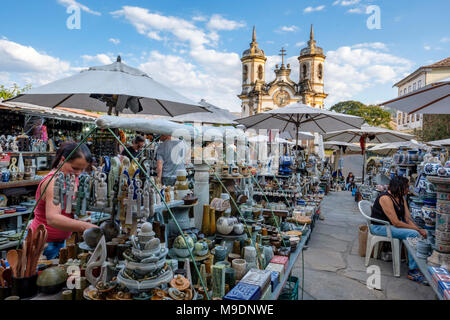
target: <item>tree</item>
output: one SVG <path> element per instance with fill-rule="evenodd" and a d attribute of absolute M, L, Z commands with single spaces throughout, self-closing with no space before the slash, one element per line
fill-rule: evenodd
<path fill-rule="evenodd" d="M 414 132 L 422 141 L 432 141 L 437 140 L 446 139 L 450 137 L 450 115 L 442 114 L 424 114 L 423 119 L 423 130 L 415 129 Z"/>
<path fill-rule="evenodd" d="M 346 101 L 340 102 L 332 106 L 330 110 L 346 114 L 358 116 L 362 117 L 369 125 L 376 126 L 380 126 L 392 129 L 390 124 L 391 118 L 391 113 L 385 110 L 379 106 L 373 105 L 366 105 L 358 101 L 351 101 Z"/>
<path fill-rule="evenodd" d="M 24 92 L 30 89 L 31 88 L 31 84 L 27 84 L 25 87 L 21 88 L 16 84 L 13 85 L 13 86 L 9 88 L 3 85 L 0 85 L 0 100 L 5 100 L 11 98 Z"/>

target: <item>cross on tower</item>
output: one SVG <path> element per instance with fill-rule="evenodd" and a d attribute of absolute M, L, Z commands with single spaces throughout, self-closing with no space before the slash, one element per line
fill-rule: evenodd
<path fill-rule="evenodd" d="M 283 46 L 282 49 L 279 51 L 282 53 L 278 54 L 282 57 L 282 65 L 284 65 L 284 57 L 286 54 L 286 50 L 284 50 Z"/>

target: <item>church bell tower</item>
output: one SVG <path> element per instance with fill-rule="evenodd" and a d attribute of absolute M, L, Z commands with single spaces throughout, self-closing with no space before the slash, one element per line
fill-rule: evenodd
<path fill-rule="evenodd" d="M 262 87 L 265 83 L 265 64 L 267 59 L 263 50 L 258 47 L 258 43 L 256 41 L 256 36 L 255 27 L 253 27 L 252 41 L 250 44 L 250 48 L 244 51 L 241 59 L 242 65 L 242 92 L 238 97 L 242 100 L 241 111 L 241 116 L 248 116 L 260 112 L 262 101 L 262 94 L 261 96 Z"/>
<path fill-rule="evenodd" d="M 323 49 L 317 46 L 314 38 L 313 25 L 311 25 L 310 36 L 307 47 L 302 49 L 298 58 L 299 64 L 299 92 L 303 98 L 303 103 L 315 107 L 323 109 L 324 105 L 324 99 L 328 96 L 324 92 L 324 65 L 326 56 L 323 53 Z"/>

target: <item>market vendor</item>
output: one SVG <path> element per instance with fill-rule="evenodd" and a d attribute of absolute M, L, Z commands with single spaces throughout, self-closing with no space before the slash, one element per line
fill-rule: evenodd
<path fill-rule="evenodd" d="M 132 145 L 123 150 L 121 154 L 122 155 L 129 157 L 130 157 L 129 152 L 128 154 L 127 150 L 134 156 L 132 157 L 137 157 L 143 148 L 145 144 L 145 138 L 140 135 L 136 135 L 132 142 Z"/>
<path fill-rule="evenodd" d="M 176 181 L 176 170 L 185 170 L 186 146 L 184 142 L 178 139 L 173 141 L 169 135 L 163 135 L 159 138 L 162 142 L 158 147 L 156 151 L 157 166 L 156 171 L 158 180 L 165 186 L 173 186 Z"/>
<path fill-rule="evenodd" d="M 409 189 L 409 182 L 407 178 L 395 176 L 390 182 L 387 192 L 384 192 L 377 197 L 372 208 L 371 218 L 387 221 L 391 224 L 392 237 L 402 240 L 411 237 L 413 238 L 421 236 L 427 238 L 426 230 L 417 227 L 411 217 L 405 197 Z M 423 284 L 428 285 L 423 274 L 420 271 L 413 257 L 408 252 L 409 258 L 409 266 L 408 277 L 409 279 Z M 386 227 L 380 223 L 372 222 L 370 228 L 371 234 L 382 236 L 387 236 Z"/>
<path fill-rule="evenodd" d="M 354 180 L 354 176 L 352 172 L 349 172 L 349 173 L 346 179 L 346 190 L 351 190 L 353 189 L 355 185 Z"/>
<path fill-rule="evenodd" d="M 42 192 L 42 197 L 36 207 L 34 214 L 34 218 L 30 226 L 34 232 L 40 224 L 44 225 L 48 233 L 47 244 L 43 254 L 49 259 L 53 259 L 57 257 L 59 253 L 59 249 L 65 246 L 65 241 L 71 236 L 72 232 L 84 232 L 84 230 L 97 226 L 87 222 L 75 220 L 72 214 L 65 213 L 65 210 L 61 210 L 61 206 L 53 204 L 54 184 L 56 179 L 52 179 L 49 183 L 47 182 L 55 173 L 57 169 L 78 145 L 76 142 L 64 142 L 57 151 L 52 166 L 52 171 L 39 183 L 36 193 L 36 200 L 37 202 Z M 79 148 L 75 151 L 67 162 L 65 162 L 60 171 L 66 175 L 73 174 L 78 177 L 89 165 L 91 161 L 91 154 L 88 148 L 85 144 L 81 144 Z"/>

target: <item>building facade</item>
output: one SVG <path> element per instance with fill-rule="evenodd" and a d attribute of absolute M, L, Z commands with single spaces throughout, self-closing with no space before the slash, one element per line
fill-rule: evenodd
<path fill-rule="evenodd" d="M 406 77 L 393 85 L 398 88 L 398 96 L 402 96 L 417 90 L 425 86 L 438 81 L 446 79 L 450 77 L 450 57 L 433 64 L 421 67 Z M 396 122 L 398 131 L 411 131 L 415 129 L 423 129 L 423 114 L 418 113 L 410 115 L 401 111 L 397 111 Z"/>
<path fill-rule="evenodd" d="M 282 64 L 275 66 L 275 79 L 267 84 L 265 79 L 266 57 L 264 51 L 257 46 L 255 28 L 253 28 L 253 34 L 252 41 L 249 49 L 245 50 L 241 59 L 242 65 L 242 90 L 238 97 L 242 100 L 241 109 L 241 116 L 244 117 L 282 107 L 295 102 L 300 102 L 315 107 L 320 108 L 324 108 L 324 99 L 328 96 L 324 92 L 324 77 L 323 79 L 325 56 L 323 53 L 323 49 L 317 46 L 314 38 L 313 27 L 311 24 L 310 39 L 307 47 L 302 49 L 298 58 L 299 64 L 299 79 L 297 83 L 290 78 L 291 70 L 290 64 L 284 65 L 285 49 L 281 49 Z"/>

